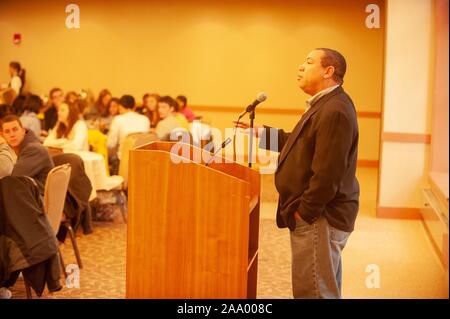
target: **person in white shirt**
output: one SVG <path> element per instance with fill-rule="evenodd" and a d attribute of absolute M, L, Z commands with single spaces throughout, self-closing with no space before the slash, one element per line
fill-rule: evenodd
<path fill-rule="evenodd" d="M 127 136 L 132 133 L 148 133 L 150 129 L 150 123 L 149 118 L 133 111 L 135 104 L 135 100 L 133 96 L 129 95 L 123 95 L 120 99 L 119 112 L 120 114 L 115 117 L 112 122 L 109 130 L 107 143 L 110 155 L 113 155 L 114 149 L 118 148 L 117 156 L 120 161 L 121 155 L 121 147 L 123 142 Z"/>
<path fill-rule="evenodd" d="M 80 117 L 80 113 L 79 106 L 75 103 L 62 103 L 58 111 L 58 121 L 55 126 L 50 132 L 48 137 L 44 141 L 44 146 L 53 147 L 76 151 L 89 151 L 88 138 L 88 129 L 86 123 Z"/>
<path fill-rule="evenodd" d="M 9 65 L 9 71 L 11 78 L 9 85 L 9 87 L 13 89 L 16 93 L 18 95 L 20 94 L 24 85 L 25 81 L 25 71 L 18 62 L 11 62 Z"/>

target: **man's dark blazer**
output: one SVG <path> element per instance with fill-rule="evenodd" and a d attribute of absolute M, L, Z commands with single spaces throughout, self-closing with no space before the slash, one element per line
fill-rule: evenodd
<path fill-rule="evenodd" d="M 294 214 L 297 210 L 302 219 L 311 224 L 322 215 L 327 219 L 330 225 L 340 230 L 352 232 L 359 206 L 359 185 L 355 175 L 357 160 L 358 138 L 359 134 L 355 108 L 350 97 L 344 91 L 341 85 L 331 92 L 314 101 L 308 111 L 304 114 L 291 133 L 287 133 L 282 130 L 278 130 L 278 147 L 275 151 L 281 150 L 275 175 L 275 184 L 279 194 L 279 200 L 277 212 L 277 225 L 281 228 L 287 227 L 291 230 L 295 230 L 296 224 Z M 261 140 L 260 147 L 270 149 L 269 127 L 265 127 L 266 138 Z"/>

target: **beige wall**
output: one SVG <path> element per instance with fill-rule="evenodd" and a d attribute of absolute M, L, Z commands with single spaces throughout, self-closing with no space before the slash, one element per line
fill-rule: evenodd
<path fill-rule="evenodd" d="M 349 62 L 345 88 L 353 98 L 358 111 L 381 112 L 384 28 L 384 0 L 369 1 L 381 5 L 381 29 L 368 29 L 365 25 L 367 1 L 321 1 L 321 5 L 310 1 L 227 1 L 223 3 L 208 1 L 118 1 L 80 0 L 81 28 L 77 30 L 65 28 L 67 1 L 39 1 L 1 0 L 0 5 L 0 65 L 4 66 L 0 76 L 0 83 L 8 82 L 7 65 L 10 60 L 19 60 L 28 71 L 27 89 L 41 94 L 58 85 L 65 90 L 91 89 L 96 95 L 103 88 L 109 88 L 115 96 L 129 92 L 139 98 L 145 91 L 172 95 L 185 94 L 193 105 L 244 107 L 253 100 L 258 92 L 266 91 L 270 97 L 260 108 L 303 109 L 307 96 L 298 89 L 296 79 L 297 69 L 309 51 L 316 47 L 332 47 L 342 52 Z M 360 118 L 361 132 L 360 159 L 378 160 L 379 120 Z M 291 129 L 297 120 L 295 116 L 275 115 L 257 117 L 269 124 Z M 222 117 L 217 114 L 205 114 L 210 118 L 211 124 L 223 129 L 234 116 Z M 12 45 L 12 35 L 19 31 L 24 37 L 21 45 Z"/>
<path fill-rule="evenodd" d="M 435 23 L 436 45 L 436 61 L 435 66 L 436 70 L 433 100 L 432 135 L 432 146 L 431 165 L 430 169 L 433 171 L 447 173 L 449 172 L 449 85 L 449 17 L 448 8 L 449 4 L 448 0 L 436 0 L 436 19 Z"/>
<path fill-rule="evenodd" d="M 432 1 L 426 0 L 390 0 L 388 4 L 386 44 L 386 69 L 385 73 L 384 118 L 383 126 L 385 132 L 419 133 L 430 133 L 431 119 L 429 109 L 432 97 L 430 87 L 432 79 L 432 56 L 433 52 L 430 48 L 433 39 L 432 32 Z"/>
<path fill-rule="evenodd" d="M 398 133 L 402 137 L 407 139 L 410 133 L 425 135 L 430 133 L 432 95 L 434 84 L 434 67 L 433 0 L 389 0 L 387 5 L 386 55 L 385 60 L 385 81 L 383 123 L 383 132 Z M 391 140 L 382 141 L 381 150 L 379 201 L 379 207 L 419 207 L 422 203 L 421 189 L 426 182 L 427 173 L 429 164 L 429 145 L 424 143 L 411 141 L 405 142 Z"/>

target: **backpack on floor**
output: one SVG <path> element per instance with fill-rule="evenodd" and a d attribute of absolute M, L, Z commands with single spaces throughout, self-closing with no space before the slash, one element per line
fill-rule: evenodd
<path fill-rule="evenodd" d="M 92 204 L 92 219 L 95 221 L 108 221 L 110 222 L 115 221 L 121 217 L 126 224 L 127 208 L 127 196 L 123 190 L 117 190 L 103 191 L 99 190 L 101 191 L 97 191 L 97 197 Z"/>

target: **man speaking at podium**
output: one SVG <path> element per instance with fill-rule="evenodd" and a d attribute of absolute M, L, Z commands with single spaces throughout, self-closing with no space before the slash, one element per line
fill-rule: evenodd
<path fill-rule="evenodd" d="M 306 103 L 306 111 L 290 134 L 278 129 L 278 147 L 277 152 L 281 150 L 275 175 L 275 183 L 279 196 L 277 215 L 277 225 L 281 228 L 289 227 L 290 231 L 292 256 L 292 281 L 294 298 L 341 298 L 342 266 L 341 253 L 354 226 L 359 206 L 359 185 L 355 175 L 357 160 L 358 136 L 358 128 L 355 108 L 351 99 L 342 88 L 343 80 L 346 70 L 346 59 L 338 52 L 331 49 L 320 48 L 312 51 L 299 68 L 298 79 L 299 87 L 310 96 Z M 276 129 L 265 126 L 255 126 L 263 134 L 260 147 L 270 149 L 270 132 Z M 248 123 L 243 123 L 240 128 L 248 128 Z"/>

